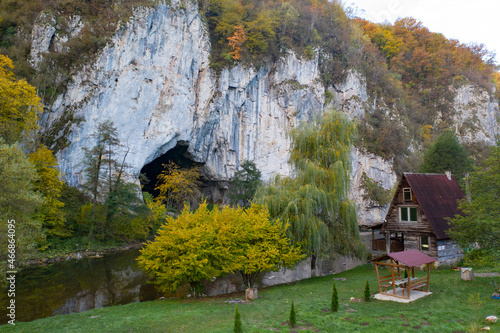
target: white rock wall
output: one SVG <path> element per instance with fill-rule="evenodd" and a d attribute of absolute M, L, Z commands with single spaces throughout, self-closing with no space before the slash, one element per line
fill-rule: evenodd
<path fill-rule="evenodd" d="M 229 180 L 244 159 L 254 160 L 266 180 L 274 173 L 289 175 L 291 171 L 288 161 L 290 142 L 286 133 L 300 121 L 310 119 L 325 108 L 325 90 L 321 82 L 317 58 L 310 60 L 298 59 L 293 53 L 289 53 L 270 68 L 246 68 L 240 65 L 217 74 L 209 66 L 210 45 L 207 31 L 196 5 L 188 1 L 181 10 L 179 0 L 174 0 L 171 4 L 137 10 L 133 19 L 117 31 L 110 45 L 103 49 L 95 62 L 75 75 L 65 94 L 59 97 L 45 116 L 49 124 L 71 109 L 85 121 L 73 126 L 69 140 L 72 144 L 58 154 L 60 167 L 71 185 L 81 184 L 84 152 L 81 148 L 94 146 L 92 135 L 100 122 L 110 118 L 117 128 L 120 140 L 129 150 L 127 162 L 130 166 L 130 179 L 136 181 L 142 167 L 180 143 L 188 145 L 188 152 L 194 161 L 205 163 L 204 172 L 211 180 Z M 390 161 L 354 150 L 351 198 L 357 202 L 360 214 L 359 224 L 368 225 L 383 221 L 386 207 L 371 207 L 363 201 L 359 181 L 363 172 L 387 189 L 393 188 L 397 178 L 392 169 Z M 491 140 L 498 131 L 498 124 L 493 121 L 498 115 L 498 106 L 483 95 L 464 88 L 456 96 L 458 123 L 475 116 L 484 132 L 471 132 L 471 140 Z M 351 117 L 363 117 L 366 104 L 369 100 L 364 78 L 357 72 L 350 72 L 345 82 L 330 90 L 333 96 L 329 104 L 345 112 Z M 53 42 L 63 46 L 64 36 L 56 35 L 50 17 L 41 17 L 33 32 L 32 58 L 40 60 Z M 70 36 L 82 28 L 79 18 L 71 18 Z"/>
<path fill-rule="evenodd" d="M 488 93 L 480 88 L 469 85 L 464 85 L 457 90 L 454 102 L 454 106 L 455 114 L 453 118 L 456 132 L 459 133 L 460 141 L 468 143 L 481 141 L 494 146 L 496 139 L 500 138 L 500 130 L 499 123 L 500 117 L 498 101 L 492 99 Z"/>

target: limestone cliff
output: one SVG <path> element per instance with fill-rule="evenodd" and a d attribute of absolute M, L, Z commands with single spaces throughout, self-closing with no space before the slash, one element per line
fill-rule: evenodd
<path fill-rule="evenodd" d="M 100 121 L 111 119 L 117 128 L 120 140 L 128 151 L 127 162 L 130 166 L 130 177 L 136 181 L 142 167 L 178 145 L 187 146 L 187 157 L 202 164 L 205 177 L 217 183 L 229 180 L 244 159 L 253 160 L 267 180 L 273 173 L 290 174 L 291 170 L 288 164 L 289 142 L 287 131 L 303 120 L 308 120 L 332 105 L 355 117 L 361 118 L 366 111 L 364 107 L 369 98 L 364 80 L 358 72 L 351 72 L 343 84 L 330 91 L 331 99 L 325 102 L 325 90 L 320 75 L 317 57 L 311 60 L 301 59 L 291 52 L 272 65 L 258 69 L 239 66 L 223 70 L 219 75 L 209 67 L 210 44 L 208 33 L 195 3 L 174 1 L 169 5 L 162 4 L 154 8 L 140 8 L 124 26 L 118 29 L 111 42 L 99 54 L 96 61 L 77 73 L 64 94 L 60 95 L 44 116 L 47 129 L 71 112 L 73 117 L 84 121 L 71 125 L 70 130 L 61 130 L 60 136 L 68 135 L 69 146 L 58 153 L 61 169 L 71 186 L 82 182 L 83 147 L 93 147 L 92 135 Z M 353 149 L 352 196 L 360 206 L 360 224 L 369 225 L 384 219 L 386 207 L 372 207 L 361 199 L 359 180 L 363 172 L 387 189 L 392 188 L 397 179 L 390 161 Z M 498 105 L 489 101 L 481 90 L 473 97 L 465 97 L 475 92 L 466 90 L 457 94 L 457 123 L 463 123 L 468 119 L 475 119 L 485 135 L 476 134 L 471 140 L 490 140 L 498 134 Z M 52 44 L 71 36 L 58 36 L 50 16 L 41 16 L 33 31 L 32 61 L 35 65 Z M 79 22 L 77 16 L 72 20 L 73 32 L 78 34 Z M 475 108 L 465 107 L 474 102 Z"/>

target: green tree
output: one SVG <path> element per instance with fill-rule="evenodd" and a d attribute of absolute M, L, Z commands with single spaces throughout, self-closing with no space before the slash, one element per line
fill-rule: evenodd
<path fill-rule="evenodd" d="M 81 226 L 88 229 L 89 238 L 96 237 L 101 240 L 113 238 L 128 241 L 144 239 L 152 228 L 152 220 L 148 217 L 152 213 L 144 202 L 138 195 L 140 189 L 138 185 L 126 182 L 124 178 L 127 167 L 126 161 L 128 150 L 124 152 L 123 158 L 119 162 L 116 157 L 122 147 L 118 138 L 117 129 L 109 119 L 100 123 L 91 137 L 96 140 L 95 146 L 91 149 L 84 148 L 85 152 L 85 181 L 83 187 L 91 196 L 91 210 L 89 205 L 82 206 L 80 220 Z"/>
<path fill-rule="evenodd" d="M 8 235 L 7 231 L 8 225 L 7 221 L 15 220 L 15 236 L 14 236 L 16 247 L 15 254 L 17 262 L 21 261 L 36 251 L 37 245 L 44 241 L 44 234 L 42 228 L 41 221 L 36 219 L 35 212 L 41 208 L 43 204 L 43 196 L 35 190 L 34 184 L 39 178 L 36 172 L 36 168 L 29 161 L 28 156 L 15 145 L 11 145 L 4 143 L 0 138 L 0 217 L 2 221 L 0 224 L 0 246 L 5 251 L 0 251 L 0 262 L 3 269 L 8 255 L 7 249 Z"/>
<path fill-rule="evenodd" d="M 92 222 L 95 222 L 96 212 L 96 206 L 102 199 L 104 193 L 106 193 L 106 189 L 103 184 L 108 180 L 108 193 L 111 186 L 111 176 L 113 172 L 112 167 L 115 162 L 113 156 L 115 153 L 115 147 L 119 142 L 116 129 L 110 120 L 99 123 L 96 132 L 90 136 L 97 141 L 95 146 L 90 149 L 84 147 L 85 157 L 84 163 L 85 180 L 83 187 L 92 195 Z M 106 174 L 106 167 L 109 169 Z"/>
<path fill-rule="evenodd" d="M 375 181 L 370 178 L 363 172 L 361 179 L 361 186 L 364 190 L 363 199 L 369 201 L 373 205 L 383 206 L 388 203 L 392 199 L 390 191 L 383 188 L 380 183 Z"/>
<path fill-rule="evenodd" d="M 450 170 L 459 181 L 463 179 L 466 173 L 472 169 L 472 161 L 464 147 L 459 143 L 458 139 L 454 133 L 449 131 L 445 131 L 437 137 L 424 154 L 422 165 L 420 167 L 420 172 L 431 173 L 443 173 Z"/>
<path fill-rule="evenodd" d="M 291 133 L 292 143 L 290 162 L 295 170 L 295 178 L 277 176 L 269 184 L 256 192 L 254 202 L 266 204 L 269 208 L 271 216 L 290 223 L 289 236 L 293 243 L 301 245 L 313 258 L 313 264 L 316 256 L 333 252 L 341 254 L 354 254 L 361 257 L 364 252 L 364 247 L 359 238 L 355 205 L 348 198 L 350 182 L 350 163 L 351 141 L 355 132 L 355 124 L 337 111 L 329 111 L 322 118 L 310 123 L 302 123 Z"/>
<path fill-rule="evenodd" d="M 473 171 L 469 179 L 470 183 L 469 187 L 471 200 L 463 199 L 459 204 L 459 208 L 464 215 L 457 215 L 450 221 L 451 227 L 448 231 L 449 235 L 458 242 L 463 249 L 468 249 L 475 246 L 479 247 L 477 252 L 492 256 L 492 258 L 498 258 L 500 254 L 500 146 L 496 145 L 492 150 L 491 156 L 486 160 L 484 168 Z"/>
<path fill-rule="evenodd" d="M 38 126 L 37 121 L 43 109 L 39 98 L 36 93 L 36 89 L 24 80 L 16 80 L 13 71 L 13 62 L 7 57 L 0 53 L 0 135 L 6 143 L 11 144 L 17 142 L 26 141 L 27 137 L 33 139 Z"/>
<path fill-rule="evenodd" d="M 141 268 L 153 277 L 160 290 L 174 290 L 180 286 L 189 283 L 194 294 L 200 294 L 203 280 L 219 276 L 226 273 L 239 271 L 243 277 L 245 284 L 250 288 L 255 287 L 256 280 L 259 273 L 265 270 L 276 270 L 280 267 L 292 267 L 303 257 L 298 248 L 290 246 L 285 235 L 286 225 L 271 222 L 266 208 L 259 206 L 253 206 L 246 210 L 242 208 L 225 207 L 221 210 L 216 206 L 210 212 L 206 202 L 202 202 L 197 210 L 193 212 L 186 206 L 180 215 L 176 218 L 168 217 L 166 222 L 159 231 L 153 242 L 149 242 L 141 251 L 138 261 Z"/>
<path fill-rule="evenodd" d="M 261 172 L 257 168 L 254 162 L 246 160 L 241 164 L 241 169 L 236 172 L 233 178 L 230 183 L 230 189 L 228 193 L 228 196 L 232 205 L 239 205 L 243 207 L 250 207 L 250 202 L 253 198 L 258 187 L 261 183 Z"/>

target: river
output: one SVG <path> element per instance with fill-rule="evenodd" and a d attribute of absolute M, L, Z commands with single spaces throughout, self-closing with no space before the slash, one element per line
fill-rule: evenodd
<path fill-rule="evenodd" d="M 108 306 L 153 300 L 159 297 L 153 285 L 147 284 L 148 278 L 138 267 L 135 259 L 139 254 L 139 250 L 130 250 L 116 253 L 108 254 L 100 258 L 85 258 L 78 260 L 70 260 L 53 264 L 47 266 L 29 267 L 22 270 L 16 275 L 16 321 L 29 321 L 40 318 L 77 312 Z M 0 299 L 0 308 L 5 309 L 7 305 L 7 292 L 3 292 Z M 8 318 L 2 314 L 1 324 L 5 324 Z"/>

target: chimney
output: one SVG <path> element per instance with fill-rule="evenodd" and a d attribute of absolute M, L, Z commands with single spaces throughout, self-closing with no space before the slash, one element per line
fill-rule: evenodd
<path fill-rule="evenodd" d="M 445 171 L 446 177 L 447 175 L 448 180 L 449 180 L 453 179 L 451 177 L 451 171 Z"/>

